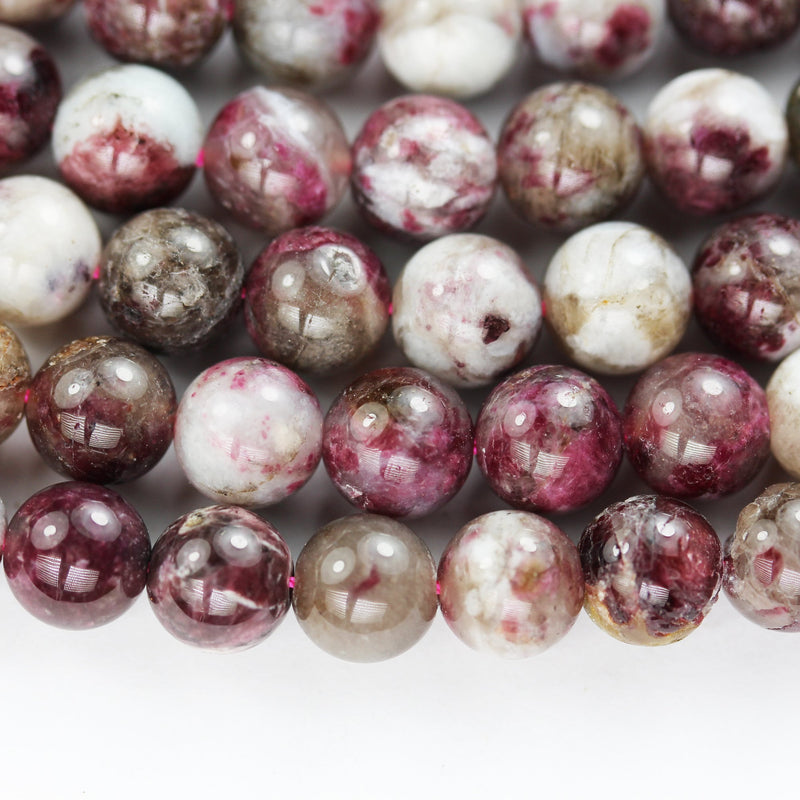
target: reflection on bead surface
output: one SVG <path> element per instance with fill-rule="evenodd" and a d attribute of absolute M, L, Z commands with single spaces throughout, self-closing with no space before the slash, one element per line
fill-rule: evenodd
<path fill-rule="evenodd" d="M 630 460 L 640 477 L 657 492 L 679 497 L 719 497 L 739 490 L 752 480 L 767 460 L 769 453 L 770 421 L 764 391 L 740 366 L 720 356 L 698 353 L 683 353 L 663 360 L 643 374 L 631 390 L 624 412 L 624 430 L 626 446 Z"/>
<path fill-rule="evenodd" d="M 104 250 L 99 275 L 99 295 L 104 311 L 115 327 L 128 337 L 156 351 L 180 352 L 204 346 L 221 332 L 239 307 L 244 269 L 234 238 L 218 223 L 197 213 L 174 208 L 165 208 L 144 212 L 117 229 Z"/>
<path fill-rule="evenodd" d="M 350 151 L 344 131 L 335 113 L 320 101 L 302 92 L 255 87 L 240 94 L 223 107 L 212 124 L 204 144 L 204 176 L 210 192 L 239 222 L 275 235 L 301 225 L 317 222 L 339 202 L 347 187 L 351 163 Z"/>
<path fill-rule="evenodd" d="M 710 214 L 734 210 L 763 195 L 773 187 L 783 172 L 787 149 L 787 130 L 783 114 L 767 91 L 752 78 L 723 69 L 703 69 L 684 74 L 668 83 L 654 98 L 649 107 L 644 128 L 646 157 L 650 176 L 656 185 L 677 208 L 695 214 Z"/>
<path fill-rule="evenodd" d="M 575 510 L 599 496 L 613 480 L 622 459 L 622 427 L 619 413 L 612 399 L 598 382 L 576 370 L 558 366 L 540 366 L 530 368 L 508 378 L 495 388 L 482 407 L 476 427 L 476 453 L 478 465 L 495 493 L 515 508 L 549 512 Z"/>
<path fill-rule="evenodd" d="M 309 387 L 294 373 L 277 363 L 259 358 L 234 358 L 219 363 L 202 372 L 188 387 L 179 406 L 175 428 L 175 451 L 179 462 L 188 479 L 200 492 L 217 501 L 253 507 L 264 506 L 277 502 L 301 488 L 312 475 L 320 460 L 323 418 L 319 403 Z"/>
<path fill-rule="evenodd" d="M 458 387 L 472 387 L 485 385 L 521 361 L 533 346 L 541 328 L 541 299 L 538 288 L 516 252 L 496 239 L 476 234 L 453 234 L 431 243 L 420 249 L 404 267 L 393 291 L 393 332 L 397 343 L 411 362 Z"/>
<path fill-rule="evenodd" d="M 168 527 L 155 544 L 150 564 L 147 585 L 149 599 L 157 618 L 170 633 L 185 643 L 219 651 L 229 651 L 247 648 L 259 643 L 275 629 L 282 620 L 290 605 L 289 579 L 292 573 L 292 560 L 288 545 L 273 527 L 252 512 L 233 506 L 214 506 L 194 511 L 181 517 Z"/>
<path fill-rule="evenodd" d="M 108 69 L 84 79 L 70 90 L 59 108 L 53 128 L 53 153 L 63 178 L 86 202 L 104 211 L 122 213 L 163 205 L 178 196 L 187 186 L 195 171 L 195 164 L 202 140 L 202 122 L 196 104 L 180 83 L 163 73 L 149 67 L 131 64 Z"/>
<path fill-rule="evenodd" d="M 608 222 L 598 224 L 573 235 L 557 252 L 548 266 L 544 281 L 544 294 L 548 322 L 557 341 L 577 364 L 590 370 L 606 374 L 623 374 L 636 372 L 656 362 L 677 346 L 688 324 L 691 310 L 691 283 L 688 270 L 679 257 L 661 237 L 646 228 L 627 222 Z"/>
<path fill-rule="evenodd" d="M 29 359 L 19 339 L 11 329 L 0 323 L 0 442 L 4 441 L 16 428 L 24 413 L 26 392 L 30 383 L 31 372 Z"/>
<path fill-rule="evenodd" d="M 396 521 L 375 515 L 358 515 L 337 520 L 321 528 L 306 544 L 297 561 L 295 572 L 296 580 L 292 603 L 299 623 L 311 640 L 328 653 L 348 661 L 373 662 L 394 657 L 408 649 L 424 635 L 434 618 L 437 605 L 435 585 L 436 567 L 427 547 L 410 529 Z"/>
<path fill-rule="evenodd" d="M 473 428 L 467 409 L 453 389 L 421 370 L 406 368 L 385 368 L 368 373 L 346 388 L 333 403 L 325 419 L 323 438 L 324 463 L 335 486 L 348 500 L 362 509 L 392 516 L 424 516 L 447 502 L 463 485 L 473 461 Z"/>
<path fill-rule="evenodd" d="M 734 535 L 727 542 L 726 551 L 724 588 L 733 605 L 748 619 L 768 629 L 791 631 L 800 631 L 800 484 L 787 483 L 770 486 L 740 513 Z"/>
<path fill-rule="evenodd" d="M 584 584 L 580 561 L 576 547 L 557 526 L 537 515 L 516 511 L 497 511 L 474 519 L 460 530 L 446 548 L 439 565 L 440 604 L 444 618 L 457 636 L 474 649 L 510 658 L 524 658 L 540 653 L 561 639 L 573 625 L 583 603 Z"/>
<path fill-rule="evenodd" d="M 559 230 L 574 230 L 610 216 L 628 204 L 638 189 L 644 174 L 644 162 L 639 128 L 631 114 L 614 96 L 602 88 L 579 83 L 556 83 L 533 92 L 518 104 L 507 119 L 501 133 L 498 151 L 501 182 L 511 205 L 526 220 Z"/>
<path fill-rule="evenodd" d="M 74 0 L 0 0 L 0 22 L 16 25 L 34 24 L 52 20 L 63 15 L 72 7 Z"/>
<path fill-rule="evenodd" d="M 245 315 L 248 331 L 262 353 L 294 369 L 323 373 L 355 364 L 376 347 L 388 324 L 391 295 L 391 288 L 384 267 L 373 251 L 351 235 L 318 226 L 290 231 L 275 239 L 257 258 L 248 274 L 245 298 Z"/>
<path fill-rule="evenodd" d="M 716 533 L 703 516 L 679 501 L 657 496 L 637 496 L 608 507 L 584 531 L 578 545 L 586 583 L 585 607 L 592 620 L 609 634 L 629 644 L 654 645 L 668 644 L 684 638 L 700 624 L 717 598 L 722 578 L 722 552 Z"/>
<path fill-rule="evenodd" d="M 796 351 L 781 362 L 770 379 L 766 391 L 771 427 L 771 449 L 774 456 L 783 468 L 796 480 L 800 480 L 800 411 L 800 351 Z"/>
<path fill-rule="evenodd" d="M 168 372 L 151 354 L 137 345 L 110 337 L 92 337 L 70 343 L 52 355 L 36 374 L 31 384 L 26 410 L 26 418 L 31 439 L 42 457 L 51 468 L 75 479 L 104 483 L 133 480 L 150 470 L 164 455 L 172 439 L 172 429 L 176 406 L 176 397 Z"/>
<path fill-rule="evenodd" d="M 88 483 L 69 482 L 55 485 L 42 490 L 23 503 L 9 524 L 4 551 L 4 568 L 12 592 L 25 609 L 44 622 L 63 628 L 86 629 L 101 625 L 114 619 L 127 610 L 144 587 L 150 551 L 148 532 L 140 516 L 124 499 L 111 490 Z"/>
<path fill-rule="evenodd" d="M 800 81 L 792 89 L 787 105 L 786 114 L 786 119 L 788 128 L 790 152 L 792 158 L 796 164 L 800 164 Z"/>

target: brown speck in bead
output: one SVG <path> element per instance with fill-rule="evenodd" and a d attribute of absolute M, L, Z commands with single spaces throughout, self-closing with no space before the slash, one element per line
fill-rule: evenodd
<path fill-rule="evenodd" d="M 23 415 L 31 377 L 30 363 L 22 344 L 14 332 L 5 325 L 0 324 L 0 442 L 4 441 L 15 430 Z"/>

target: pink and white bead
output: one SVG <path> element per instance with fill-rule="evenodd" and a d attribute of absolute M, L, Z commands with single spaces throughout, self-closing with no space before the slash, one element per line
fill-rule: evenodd
<path fill-rule="evenodd" d="M 0 0 L 0 22 L 15 25 L 25 25 L 43 23 L 57 18 L 65 14 L 72 6 L 75 0 Z"/>
<path fill-rule="evenodd" d="M 800 349 L 788 356 L 780 363 L 767 384 L 766 391 L 771 429 L 771 449 L 773 455 L 787 473 L 795 480 L 800 480 L 800 412 Z"/>

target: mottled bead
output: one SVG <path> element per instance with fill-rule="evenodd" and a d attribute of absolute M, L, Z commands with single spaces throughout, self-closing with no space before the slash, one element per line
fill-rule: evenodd
<path fill-rule="evenodd" d="M 209 53 L 226 29 L 230 10 L 230 0 L 160 0 L 156 4 L 150 0 L 82 0 L 88 28 L 94 38 L 106 51 L 119 60 L 143 63 L 165 68 L 180 68 L 192 65 Z"/>
<path fill-rule="evenodd" d="M 572 627 L 582 606 L 584 595 L 584 583 L 578 551 L 575 546 L 557 526 L 538 515 L 517 511 L 497 511 L 476 518 L 463 527 L 449 543 L 442 556 L 438 567 L 439 603 L 445 620 L 456 635 L 473 649 L 509 658 L 523 658 L 539 654 L 561 639 Z"/>
<path fill-rule="evenodd" d="M 164 205 L 178 196 L 187 186 L 193 176 L 203 133 L 202 122 L 195 102 L 179 82 L 156 69 L 136 64 L 131 64 L 107 69 L 84 79 L 71 89 L 60 105 L 53 128 L 53 154 L 63 178 L 87 203 L 106 212 L 123 213 Z"/>
<path fill-rule="evenodd" d="M 90 290 L 92 275 L 99 261 L 102 244 L 97 225 L 89 210 L 74 193 L 57 182 L 38 176 L 15 176 L 0 181 L 0 283 L 0 320 L 27 325 L 41 325 L 59 321 L 73 312 L 82 304 Z M 24 274 L 25 280 L 17 279 Z"/>
<path fill-rule="evenodd" d="M 485 386 L 521 361 L 532 348 L 540 332 L 542 320 L 541 297 L 536 283 L 515 251 L 498 240 L 478 234 L 452 234 L 430 243 L 417 252 L 402 270 L 393 292 L 393 335 L 410 362 L 459 387 Z"/>
<path fill-rule="evenodd" d="M 530 511 L 559 512 L 577 509 L 599 496 L 613 480 L 622 460 L 623 448 L 621 418 L 613 400 L 597 381 L 576 370 L 559 366 L 536 366 L 522 371 L 500 383 L 487 398 L 478 417 L 475 439 L 477 462 L 493 491 L 512 506 Z"/>
<path fill-rule="evenodd" d="M 723 574 L 722 551 L 717 535 L 705 518 L 684 503 L 661 496 L 638 496 L 609 506 L 584 530 L 578 545 L 586 584 L 585 607 L 591 619 L 610 635 L 629 644 L 652 645 L 668 644 L 683 639 L 701 623 L 717 599 Z"/>
<path fill-rule="evenodd" d="M 13 594 L 26 610 L 44 622 L 63 628 L 84 629 L 96 627 L 115 619 L 128 609 L 145 586 L 150 547 L 148 532 L 139 514 L 121 497 L 109 489 L 89 483 L 67 482 L 45 488 L 24 502 L 9 523 L 4 550 L 4 568 Z"/>
<path fill-rule="evenodd" d="M 519 215 L 528 221 L 561 231 L 571 231 L 604 219 L 624 208 L 632 199 L 640 186 L 645 170 L 640 129 L 635 120 L 621 102 L 603 88 L 580 83 L 555 83 L 531 93 L 516 106 L 505 122 L 501 132 L 498 150 L 500 178 L 508 200 Z"/>
<path fill-rule="evenodd" d="M 0 0 L 0 22 L 15 25 L 23 25 L 36 24 L 51 21 L 63 15 L 72 7 L 74 0 Z"/>
<path fill-rule="evenodd" d="M 650 177 L 663 194 L 680 210 L 699 215 L 718 213 L 735 210 L 760 197 L 773 188 L 782 174 L 786 158 L 788 133 L 782 112 L 768 92 L 752 78 L 727 70 L 711 68 L 686 73 L 674 79 L 659 91 L 650 103 L 644 127 L 646 156 Z"/>
<path fill-rule="evenodd" d="M 725 577 L 723 585 L 731 602 L 749 620 L 768 629 L 787 631 L 800 631 L 800 483 L 786 483 L 769 486 L 740 513 L 734 533 L 726 544 Z"/>
<path fill-rule="evenodd" d="M 700 247 L 692 268 L 695 310 L 698 321 L 714 340 L 750 358 L 777 361 L 800 346 L 800 221 L 776 214 L 764 213 L 741 217 L 723 224 L 712 233 Z"/>
<path fill-rule="evenodd" d="M 167 631 L 184 643 L 217 651 L 232 651 L 248 648 L 261 642 L 279 625 L 289 608 L 292 561 L 289 547 L 275 528 L 255 514 L 239 507 L 218 505 L 196 510 L 179 518 L 166 529 L 154 546 L 147 579 L 148 596 L 155 615 Z"/>
<path fill-rule="evenodd" d="M 686 266 L 666 241 L 649 229 L 627 222 L 605 222 L 593 226 L 571 236 L 555 254 L 546 271 L 543 287 L 548 324 L 557 342 L 580 367 L 604 374 L 627 374 L 639 371 L 656 362 L 675 348 L 685 332 L 691 314 L 691 280 Z"/>
<path fill-rule="evenodd" d="M 318 401 L 309 387 L 290 370 L 274 362 L 260 358 L 232 358 L 206 369 L 188 387 L 179 405 L 175 427 L 175 450 L 179 463 L 188 479 L 200 492 L 219 502 L 255 507 L 273 504 L 300 489 L 312 475 L 321 457 L 323 416 Z"/>
<path fill-rule="evenodd" d="M 574 73 L 593 79 L 619 78 L 638 71 L 652 56 L 664 23 L 664 0 L 520 0 L 526 34 L 541 62 L 552 68 L 563 72 Z"/>
<path fill-rule="evenodd" d="M 0 323 L 0 442 L 5 441 L 18 425 L 24 412 L 26 393 L 30 384 L 31 374 L 30 362 L 21 342 L 14 332 L 8 327 Z"/>
<path fill-rule="evenodd" d="M 273 236 L 295 227 L 317 222 L 337 204 L 347 188 L 351 164 L 350 150 L 343 128 L 333 111 L 312 96 L 293 90 L 275 90 L 257 86 L 241 93 L 223 107 L 212 124 L 203 147 L 204 175 L 209 191 L 238 221 Z"/>
<path fill-rule="evenodd" d="M 102 307 L 112 324 L 127 337 L 157 351 L 178 353 L 204 346 L 221 333 L 238 309 L 244 277 L 244 268 L 234 239 L 220 224 L 195 212 L 174 208 L 163 208 L 143 212 L 117 229 L 106 246 L 101 259 L 98 288 Z"/>
<path fill-rule="evenodd" d="M 642 375 L 631 390 L 625 406 L 623 424 L 628 456 L 637 473 L 647 484 L 660 493 L 683 498 L 713 498 L 736 492 L 748 484 L 765 464 L 769 454 L 770 423 L 765 392 L 741 366 L 720 356 L 701 353 L 682 353 L 663 360 Z"/>
<path fill-rule="evenodd" d="M 380 21 L 380 12 L 377 0 L 236 0 L 233 24 L 236 45 L 247 62 L 273 83 L 309 89 L 322 89 L 344 83 L 365 60 L 371 51 Z"/>
<path fill-rule="evenodd" d="M 517 58 L 522 26 L 518 0 L 391 0 L 382 0 L 382 22 L 378 39 L 381 56 L 387 69 L 397 81 L 414 92 L 428 92 L 466 98 L 487 92 L 507 74 Z"/>
<path fill-rule="evenodd" d="M 366 374 L 347 387 L 333 403 L 325 418 L 323 433 L 323 457 L 326 468 L 336 488 L 351 502 L 363 510 L 391 516 L 420 517 L 432 512 L 454 496 L 466 480 L 473 457 L 473 428 L 467 408 L 452 388 L 421 370 L 406 368 L 384 368 Z"/>
<path fill-rule="evenodd" d="M 168 372 L 158 360 L 140 346 L 113 337 L 92 337 L 71 342 L 51 356 L 33 377 L 26 407 L 26 419 L 32 442 L 50 468 L 75 479 L 103 483 L 125 482 L 140 477 L 158 463 L 172 442 L 172 428 L 177 403 L 174 389 Z"/>
<path fill-rule="evenodd" d="M 787 473 L 795 480 L 800 480 L 800 409 L 800 350 L 794 352 L 783 360 L 772 375 L 766 389 L 771 429 L 771 449 L 773 455 Z"/>
<path fill-rule="evenodd" d="M 330 229 L 311 227 L 290 231 L 276 238 L 257 258 L 248 274 L 245 297 L 245 318 L 250 335 L 263 354 L 295 369 L 319 373 L 331 372 L 357 363 L 377 346 L 388 325 L 391 299 L 391 286 L 382 264 L 373 251 L 353 236 Z"/>
<path fill-rule="evenodd" d="M 385 517 L 365 514 L 338 519 L 321 528 L 303 548 L 295 566 L 295 585 L 292 602 L 299 625 L 314 643 L 330 654 L 349 661 L 374 662 L 394 657 L 407 650 L 421 638 L 430 626 L 437 609 L 435 564 L 425 544 L 405 525 Z"/>
<path fill-rule="evenodd" d="M 479 120 L 468 110 L 452 100 L 425 95 L 408 95 L 389 101 L 370 115 L 354 143 L 352 185 L 354 200 L 368 222 L 383 231 L 420 240 L 426 240 L 469 229 L 484 216 L 494 195 L 497 179 L 497 158 L 494 145 Z"/>

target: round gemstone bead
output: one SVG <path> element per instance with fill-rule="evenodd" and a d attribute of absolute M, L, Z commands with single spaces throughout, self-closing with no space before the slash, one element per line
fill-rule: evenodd
<path fill-rule="evenodd" d="M 452 100 L 425 95 L 408 95 L 390 101 L 371 114 L 354 143 L 352 185 L 354 199 L 367 221 L 381 230 L 413 239 L 426 240 L 469 229 L 485 215 L 494 194 L 497 180 L 497 158 L 494 145 L 479 120 L 468 110 Z"/>
<path fill-rule="evenodd" d="M 72 7 L 74 0 L 0 0 L 0 22 L 15 25 L 25 25 L 41 23 L 53 20 L 63 15 Z"/>
<path fill-rule="evenodd" d="M 793 479 L 800 480 L 800 421 L 800 350 L 786 357 L 777 368 L 770 379 L 766 391 L 771 429 L 771 449 L 775 458 Z"/>
<path fill-rule="evenodd" d="M 793 160 L 796 164 L 800 164 L 800 81 L 793 88 L 788 100 L 786 112 L 786 119 L 788 128 L 789 140 L 790 154 Z"/>
<path fill-rule="evenodd" d="M 197 213 L 176 208 L 163 208 L 144 212 L 118 228 L 107 244 L 102 257 L 99 276 L 99 295 L 102 306 L 109 319 L 122 334 L 154 350 L 175 353 L 202 347 L 219 335 L 239 308 L 244 268 L 234 239 L 220 224 Z"/>
<path fill-rule="evenodd" d="M 192 178 L 203 135 L 202 123 L 197 106 L 186 90 L 176 80 L 153 68 L 134 64 L 107 69 L 86 78 L 71 89 L 60 106 L 53 127 L 53 152 L 63 179 L 89 204 L 106 212 L 125 213 L 166 204 L 182 192 Z"/>
<path fill-rule="evenodd" d="M 115 619 L 128 609 L 145 586 L 150 547 L 148 532 L 140 516 L 121 496 L 106 488 L 89 483 L 66 482 L 43 489 L 24 502 L 9 523 L 4 550 L 4 569 L 13 593 L 26 610 L 44 622 L 60 627 L 74 629 L 93 628 Z"/>
<path fill-rule="evenodd" d="M 663 360 L 644 373 L 631 390 L 624 412 L 624 435 L 629 458 L 640 477 L 656 491 L 673 496 L 713 498 L 736 492 L 748 484 L 765 464 L 769 454 L 770 423 L 765 393 L 752 377 L 735 363 L 719 356 L 699 353 L 683 353 Z"/>
<path fill-rule="evenodd" d="M 680 258 L 663 239 L 649 229 L 627 222 L 605 222 L 588 228 L 571 236 L 555 254 L 547 269 L 544 281 L 544 298 L 549 326 L 558 343 L 579 366 L 603 374 L 629 374 L 645 369 L 675 348 L 685 332 L 691 314 L 691 282 L 689 272 Z"/>
<path fill-rule="evenodd" d="M 800 346 L 800 221 L 775 214 L 763 213 L 743 217 L 730 221 L 717 228 L 701 246 L 693 266 L 694 302 L 698 321 L 713 339 L 747 357 L 777 361 Z"/>
<path fill-rule="evenodd" d="M 176 405 L 175 392 L 167 370 L 148 352 L 137 345 L 110 337 L 92 337 L 72 342 L 52 355 L 33 378 L 26 407 L 26 419 L 31 439 L 42 457 L 51 468 L 72 478 L 100 483 L 124 482 L 140 477 L 159 461 L 170 445 Z"/>
<path fill-rule="evenodd" d="M 283 619 L 290 605 L 289 583 L 292 572 L 292 560 L 288 546 L 275 528 L 250 511 L 234 506 L 219 505 L 197 510 L 183 516 L 170 525 L 155 544 L 148 573 L 147 590 L 153 611 L 166 630 L 184 643 L 219 651 L 233 651 L 256 645 L 269 635 Z"/>
<path fill-rule="evenodd" d="M 515 107 L 503 126 L 498 149 L 501 182 L 510 203 L 520 216 L 528 221 L 558 230 L 571 231 L 609 217 L 626 206 L 633 199 L 645 173 L 640 129 L 634 119 L 621 102 L 603 88 L 580 83 L 556 83 L 542 88 L 530 94 Z"/>
<path fill-rule="evenodd" d="M 259 358 L 233 358 L 219 363 L 205 370 L 188 387 L 179 406 L 175 426 L 175 450 L 179 463 L 188 479 L 200 492 L 217 501 L 252 507 L 266 506 L 277 502 L 301 488 L 312 475 L 321 457 L 323 416 L 318 401 L 308 386 L 290 370 L 274 362 Z"/>
<path fill-rule="evenodd" d="M 391 516 L 420 517 L 432 512 L 453 497 L 466 480 L 473 457 L 473 429 L 468 411 L 454 390 L 442 382 L 420 370 L 408 368 L 384 368 L 364 375 L 344 390 L 333 403 L 325 419 L 323 434 L 323 460 L 334 485 L 351 502 L 364 510 Z"/>
<path fill-rule="evenodd" d="M 30 384 L 31 372 L 29 360 L 20 340 L 10 328 L 0 323 L 0 442 L 4 441 L 16 428 L 24 413 L 26 393 Z"/>
<path fill-rule="evenodd" d="M 311 227 L 290 231 L 278 237 L 259 255 L 248 274 L 245 296 L 245 318 L 250 335 L 263 354 L 292 368 L 318 373 L 328 372 L 356 364 L 376 347 L 388 325 L 391 296 L 391 286 L 382 264 L 374 252 L 353 236 L 330 229 Z"/>
<path fill-rule="evenodd" d="M 444 618 L 456 635 L 473 649 L 509 658 L 523 658 L 539 654 L 562 638 L 572 627 L 582 606 L 584 595 L 584 582 L 577 548 L 557 526 L 538 515 L 517 511 L 497 511 L 476 518 L 461 529 L 445 549 L 438 568 L 439 600 Z"/>
<path fill-rule="evenodd" d="M 456 386 L 471 387 L 486 385 L 521 361 L 532 348 L 539 334 L 542 320 L 541 297 L 537 286 L 516 252 L 496 239 L 476 234 L 452 234 L 430 243 L 417 252 L 404 267 L 393 291 L 393 332 L 397 343 L 411 362 Z"/>
<path fill-rule="evenodd" d="M 484 404 L 477 421 L 475 442 L 478 465 L 495 493 L 512 506 L 530 511 L 559 512 L 577 509 L 599 496 L 612 481 L 622 460 L 623 449 L 621 417 L 612 399 L 597 381 L 576 370 L 559 366 L 536 366 L 508 378 L 494 389 Z"/>
<path fill-rule="evenodd" d="M 394 657 L 407 650 L 421 638 L 430 626 L 437 608 L 435 564 L 425 544 L 406 526 L 389 518 L 373 515 L 357 515 L 336 520 L 321 528 L 303 548 L 295 568 L 295 585 L 292 602 L 299 624 L 313 642 L 328 653 L 348 661 L 373 662 Z"/>
<path fill-rule="evenodd" d="M 203 152 L 205 179 L 210 192 L 238 221 L 273 236 L 299 226 L 317 222 L 337 204 L 347 189 L 351 165 L 350 149 L 343 129 L 335 113 L 320 101 L 305 93 L 287 89 L 275 90 L 257 86 L 240 94 L 223 107 L 212 124 L 205 141 Z"/>
<path fill-rule="evenodd" d="M 767 193 L 776 184 L 782 173 L 786 159 L 788 136 L 783 114 L 773 99 L 763 87 L 750 77 L 722 69 L 710 68 L 686 73 L 674 79 L 658 92 L 649 105 L 644 128 L 646 155 L 650 177 L 663 194 L 679 209 L 694 214 L 711 214 L 735 210 Z"/>
<path fill-rule="evenodd" d="M 668 644 L 684 638 L 702 622 L 717 598 L 722 578 L 722 551 L 716 533 L 704 517 L 682 502 L 659 496 L 638 496 L 609 506 L 584 530 L 578 546 L 586 584 L 585 607 L 591 619 L 609 634 L 629 644 L 652 645 Z"/>

